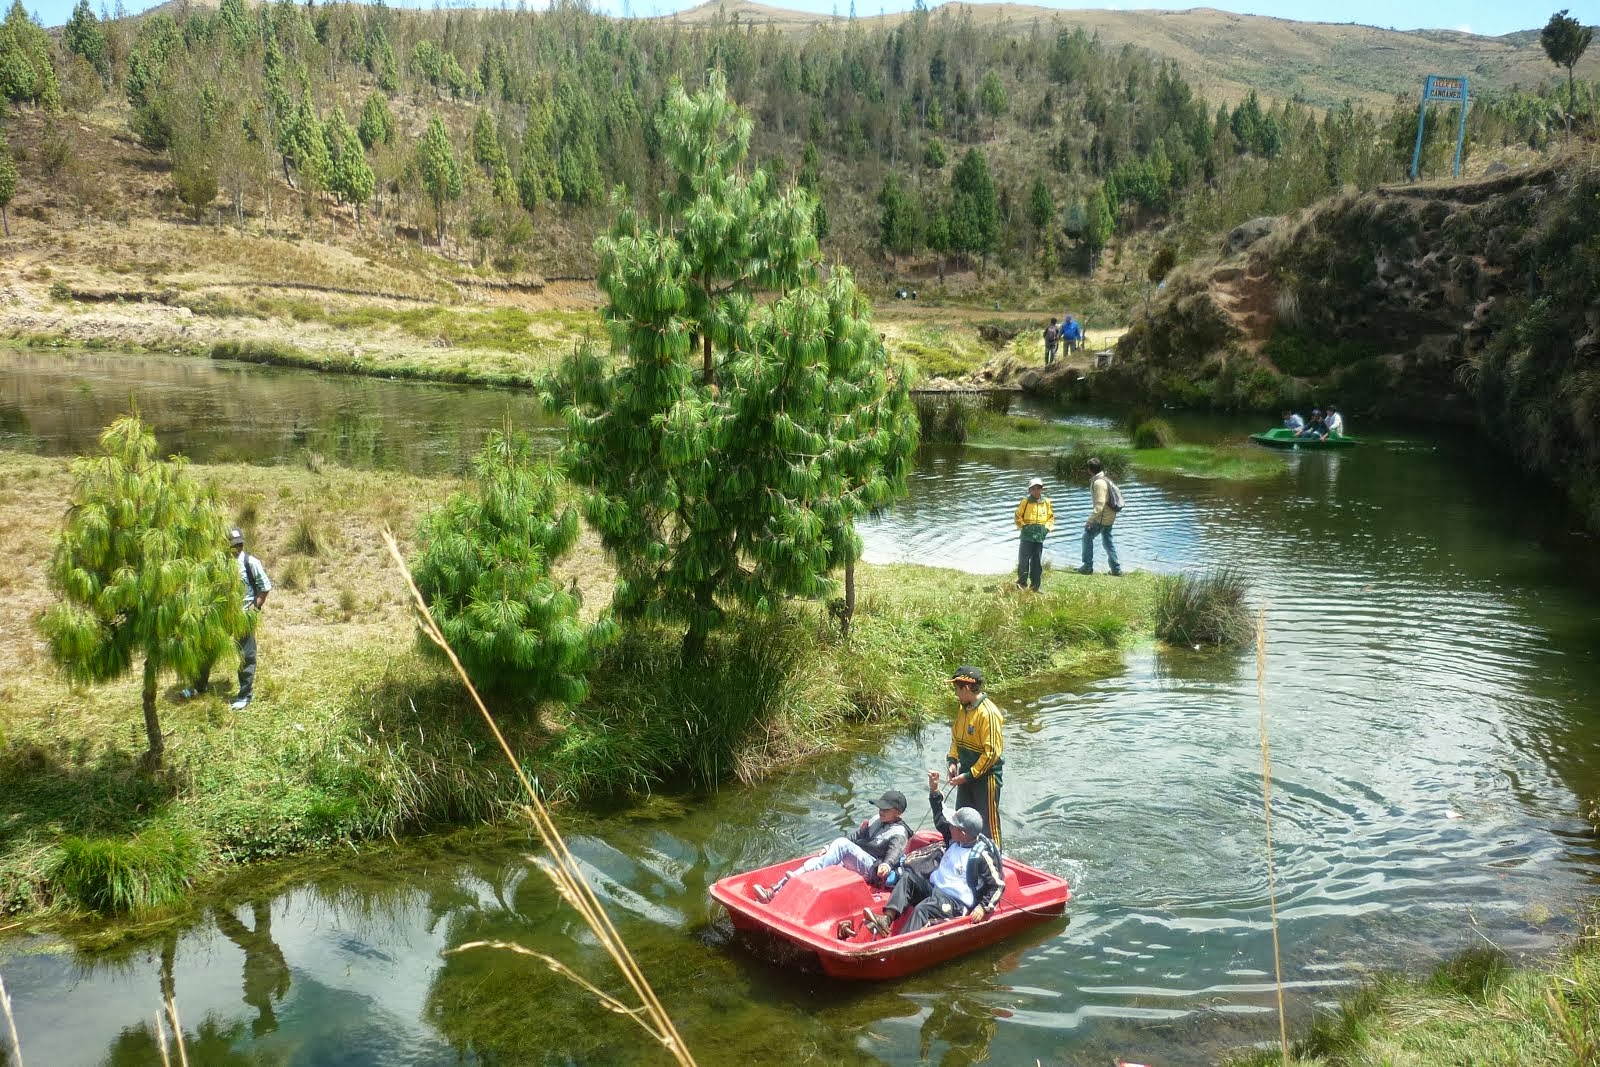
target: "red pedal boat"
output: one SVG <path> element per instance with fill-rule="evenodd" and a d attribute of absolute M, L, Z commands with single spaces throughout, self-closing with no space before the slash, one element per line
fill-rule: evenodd
<path fill-rule="evenodd" d="M 1006 856 L 1004 860 L 1005 889 L 995 912 L 977 924 L 965 917 L 929 926 L 913 933 L 901 933 L 902 915 L 892 936 L 876 939 L 861 919 L 864 907 L 881 912 L 890 892 L 870 886 L 853 870 L 837 865 L 794 877 L 770 904 L 761 904 L 752 893 L 756 884 L 770 885 L 804 860 L 805 856 L 724 878 L 712 884 L 709 894 L 726 908 L 736 929 L 742 932 L 762 931 L 815 955 L 823 972 L 835 977 L 868 980 L 896 979 L 1010 937 L 1030 926 L 1063 914 L 1072 893 L 1066 880 Z M 908 852 L 940 839 L 937 832 L 923 831 L 912 839 Z M 838 923 L 847 918 L 854 925 L 855 934 L 845 941 L 837 938 Z"/>

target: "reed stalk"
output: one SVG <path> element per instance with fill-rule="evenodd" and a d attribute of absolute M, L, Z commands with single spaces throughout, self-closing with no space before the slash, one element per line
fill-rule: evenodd
<path fill-rule="evenodd" d="M 180 1067 L 188 1067 L 188 1063 L 185 1042 L 174 997 L 169 993 L 165 999 L 166 1014 L 172 1030 L 175 1045 L 178 1051 Z"/>
<path fill-rule="evenodd" d="M 4 984 L 3 977 L 0 977 L 0 1011 L 5 1017 L 9 1039 L 9 1045 L 16 1067 L 22 1067 L 23 1062 L 20 1043 L 16 1029 L 10 999 Z"/>
<path fill-rule="evenodd" d="M 473 942 L 459 947 L 458 951 L 476 947 L 497 947 L 536 957 L 599 998 L 602 1006 L 634 1020 L 683 1067 L 693 1067 L 695 1062 L 675 1026 L 593 890 L 483 700 L 435 622 L 414 581 L 391 530 L 385 529 L 383 538 L 412 595 L 423 633 L 441 650 L 459 676 L 518 779 L 529 802 L 521 810 L 534 825 L 552 861 L 535 861 L 553 882 L 559 894 L 579 913 L 611 958 L 641 1004 L 631 1009 L 554 959 L 510 943 Z"/>
<path fill-rule="evenodd" d="M 1266 657 L 1265 604 L 1258 609 L 1255 634 L 1256 654 L 1256 673 L 1265 816 L 1267 866 L 1277 1005 L 1280 1028 L 1280 1044 L 1283 1066 L 1288 1067 L 1290 1059 L 1286 1020 L 1277 913 L 1271 830 L 1271 764 L 1265 693 Z"/>

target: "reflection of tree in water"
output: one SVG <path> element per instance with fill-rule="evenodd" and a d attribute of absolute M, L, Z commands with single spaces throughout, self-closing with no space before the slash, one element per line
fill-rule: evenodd
<path fill-rule="evenodd" d="M 955 993 L 949 996 L 936 996 L 920 1031 L 919 1059 L 924 1063 L 938 1062 L 942 1067 L 951 1067 L 982 1062 L 988 1058 L 988 1049 L 995 1036 L 998 1025 L 993 1011 L 977 997 Z M 935 1052 L 941 1045 L 944 1049 L 935 1061 Z"/>
<path fill-rule="evenodd" d="M 185 1052 L 190 1065 L 213 1067 L 250 1067 L 261 1062 L 258 1058 L 234 1047 L 244 1035 L 243 1023 L 226 1026 L 214 1016 L 208 1015 L 197 1027 L 185 1030 L 184 1041 Z M 122 1030 L 111 1046 L 104 1061 L 105 1067 L 148 1067 L 162 1062 L 160 1044 L 154 1031 L 152 1021 Z M 168 1037 L 168 1054 L 171 1061 L 177 1063 L 178 1057 Z"/>
<path fill-rule="evenodd" d="M 251 902 L 254 928 L 248 928 L 231 910 L 217 909 L 214 919 L 217 929 L 240 948 L 245 957 L 243 969 L 243 1001 L 256 1010 L 257 1016 L 250 1026 L 252 1035 L 258 1038 L 277 1029 L 273 1002 L 282 1000 L 290 987 L 290 972 L 283 955 L 271 936 L 271 909 L 269 900 L 259 899 Z"/>

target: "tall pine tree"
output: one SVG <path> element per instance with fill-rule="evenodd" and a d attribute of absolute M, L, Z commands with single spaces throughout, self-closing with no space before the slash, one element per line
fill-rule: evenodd
<path fill-rule="evenodd" d="M 668 174 L 658 216 L 621 208 L 610 234 L 597 243 L 611 353 L 578 350 L 544 386 L 546 404 L 563 412 L 569 429 L 567 460 L 572 479 L 587 488 L 586 514 L 618 567 L 615 607 L 622 616 L 685 624 L 684 659 L 696 662 L 731 603 L 768 611 L 790 596 L 820 596 L 832 590 L 831 572 L 859 553 L 852 519 L 902 494 L 916 430 L 904 384 L 889 385 L 885 352 L 847 269 L 837 268 L 820 284 L 811 197 L 799 188 L 780 193 L 765 171 L 743 172 L 752 123 L 729 100 L 721 73 L 714 73 L 708 88 L 691 98 L 678 86 L 657 120 Z"/>

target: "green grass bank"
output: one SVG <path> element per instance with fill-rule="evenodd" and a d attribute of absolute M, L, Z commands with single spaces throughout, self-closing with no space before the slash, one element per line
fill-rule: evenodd
<path fill-rule="evenodd" d="M 244 714 L 228 711 L 223 685 L 215 695 L 183 703 L 177 678 L 163 678 L 159 712 L 168 747 L 165 770 L 153 775 L 139 766 L 144 744 L 136 677 L 94 688 L 69 688 L 52 668 L 34 622 L 51 599 L 45 570 L 68 494 L 68 461 L 0 453 L 0 914 L 51 920 L 86 911 L 112 912 L 158 908 L 236 863 L 502 817 L 517 797 L 516 784 L 453 676 L 419 651 L 402 584 L 378 537 L 386 524 L 408 539 L 422 513 L 456 487 L 456 481 L 328 468 L 195 465 L 196 476 L 215 481 L 277 586 L 262 620 L 257 700 Z M 504 705 L 496 709 L 514 747 L 545 794 L 559 801 L 756 777 L 809 754 L 949 714 L 951 701 L 943 678 L 961 660 L 986 664 L 996 692 L 1038 672 L 1108 670 L 1125 644 L 1151 633 L 1155 578 L 1142 574 L 1115 581 L 1051 572 L 1041 595 L 1019 594 L 1008 580 L 911 566 L 863 567 L 858 577 L 858 608 L 852 639 L 845 641 L 824 603 L 795 603 L 767 620 L 730 626 L 714 640 L 706 672 L 680 670 L 677 633 L 639 629 L 607 650 L 588 701 L 576 707 Z M 594 539 L 585 535 L 559 570 L 583 592 L 585 613 L 598 613 L 609 599 L 609 571 Z M 213 677 L 229 681 L 233 664 L 223 661 Z"/>
<path fill-rule="evenodd" d="M 1296 1067 L 1432 1067 L 1439 1065 L 1517 1064 L 1521 1067 L 1579 1067 L 1600 1062 L 1600 910 L 1590 901 L 1579 934 L 1570 946 L 1546 959 L 1518 967 L 1494 947 L 1473 948 L 1439 965 L 1429 977 L 1418 980 L 1385 974 L 1368 983 L 1344 1001 L 1338 1011 L 1320 1019 L 1292 1043 L 1289 1063 Z M 1235 1059 L 1229 1067 L 1273 1067 L 1286 1061 L 1275 1047 Z"/>

